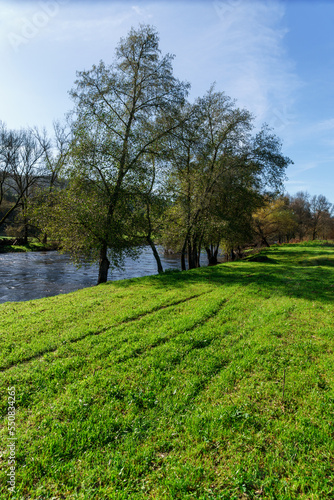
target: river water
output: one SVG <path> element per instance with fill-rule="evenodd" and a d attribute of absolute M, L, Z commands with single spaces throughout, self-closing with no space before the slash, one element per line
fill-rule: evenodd
<path fill-rule="evenodd" d="M 72 264 L 68 255 L 51 251 L 45 252 L 10 253 L 0 254 L 0 303 L 11 301 L 23 301 L 56 295 L 71 292 L 79 289 L 96 285 L 98 274 L 98 265 L 84 265 L 78 269 Z M 150 247 L 144 247 L 140 256 L 137 260 L 125 258 L 125 271 L 116 270 L 109 274 L 109 280 L 117 280 L 157 274 L 157 266 Z M 159 251 L 164 270 L 169 269 L 180 269 L 180 256 L 165 255 L 160 247 Z M 206 264 L 206 259 L 203 255 L 203 264 Z"/>

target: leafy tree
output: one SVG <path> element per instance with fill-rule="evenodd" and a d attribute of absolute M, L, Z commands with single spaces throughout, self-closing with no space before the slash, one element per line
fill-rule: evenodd
<path fill-rule="evenodd" d="M 212 202 L 218 185 L 227 174 L 239 166 L 243 147 L 243 140 L 246 141 L 251 124 L 251 116 L 247 111 L 236 108 L 233 101 L 223 93 L 217 92 L 212 87 L 204 97 L 197 100 L 189 114 L 191 118 L 185 121 L 182 126 L 172 135 L 170 160 L 172 165 L 172 172 L 170 178 L 170 183 L 176 199 L 174 208 L 170 213 L 176 216 L 182 226 L 180 233 L 183 239 L 181 251 L 182 268 L 185 268 L 185 254 L 187 250 L 189 268 L 198 267 L 201 249 L 212 206 Z"/>
<path fill-rule="evenodd" d="M 65 217 L 72 240 L 64 238 L 64 249 L 74 252 L 73 247 L 81 250 L 81 256 L 90 257 L 97 252 L 99 261 L 99 283 L 106 282 L 111 259 L 114 265 L 118 265 L 117 250 L 129 250 L 139 242 L 137 232 L 133 230 L 137 195 L 142 185 L 147 183 L 152 173 L 148 167 L 147 156 L 153 154 L 159 141 L 178 126 L 174 119 L 175 110 L 184 101 L 188 85 L 181 83 L 172 75 L 172 55 L 161 56 L 158 44 L 159 40 L 156 32 L 151 26 L 141 26 L 138 30 L 132 29 L 126 38 L 121 40 L 117 48 L 115 62 L 109 67 L 102 62 L 88 71 L 79 72 L 76 84 L 71 93 L 75 103 L 73 119 L 73 132 L 74 138 L 71 150 L 71 160 L 68 171 L 70 181 L 66 198 L 72 217 Z M 64 212 L 60 210 L 58 222 L 61 226 Z M 73 243 L 77 237 L 77 246 Z M 72 199 L 74 206 L 70 209 Z"/>
<path fill-rule="evenodd" d="M 226 258 L 234 258 L 236 252 L 241 256 L 244 245 L 252 241 L 254 235 L 252 219 L 252 214 L 257 208 L 263 204 L 263 197 L 253 188 L 253 184 L 248 177 L 249 172 L 246 169 L 238 171 L 238 176 L 233 174 L 226 177 L 217 190 L 216 195 L 213 201 L 217 204 L 211 208 L 211 223 L 209 220 L 206 229 L 205 247 L 208 257 L 209 264 L 213 265 L 217 264 L 217 259 L 219 247 L 223 247 Z M 241 175 L 246 173 L 246 178 Z"/>
<path fill-rule="evenodd" d="M 159 162 L 159 156 L 154 154 L 150 156 L 148 160 L 151 165 L 151 176 L 147 176 L 148 183 L 142 185 L 138 194 L 138 209 L 141 215 L 140 219 L 138 222 L 138 228 L 143 234 L 143 239 L 151 248 L 157 264 L 157 269 L 159 273 L 163 272 L 161 260 L 154 241 L 157 236 L 161 236 L 162 222 L 163 216 L 168 204 L 162 183 L 161 182 L 161 175 L 157 177 L 157 162 Z M 163 167 L 159 170 L 163 171 Z"/>
<path fill-rule="evenodd" d="M 171 242 L 174 236 L 173 222 L 178 226 L 176 244 L 181 251 L 181 265 L 185 269 L 185 253 L 187 249 L 189 268 L 198 267 L 201 248 L 204 244 L 212 264 L 216 260 L 219 242 L 223 238 L 233 246 L 248 238 L 251 233 L 251 213 L 264 199 L 265 190 L 269 188 L 276 191 L 281 188 L 285 169 L 291 161 L 282 155 L 280 142 L 266 126 L 254 138 L 250 134 L 252 127 L 252 118 L 248 111 L 238 109 L 233 101 L 223 93 L 214 91 L 213 86 L 204 97 L 195 102 L 190 117 L 173 135 L 170 158 L 172 165 L 170 183 L 175 201 L 168 213 L 166 226 Z M 249 200 L 246 208 L 244 200 Z"/>
<path fill-rule="evenodd" d="M 255 232 L 260 240 L 260 244 L 267 246 L 270 246 L 268 242 L 269 239 L 277 239 L 280 243 L 285 239 L 288 241 L 293 234 L 297 227 L 297 223 L 292 210 L 289 204 L 289 197 L 280 197 L 272 200 L 268 200 L 265 205 L 255 212 L 253 217 Z"/>

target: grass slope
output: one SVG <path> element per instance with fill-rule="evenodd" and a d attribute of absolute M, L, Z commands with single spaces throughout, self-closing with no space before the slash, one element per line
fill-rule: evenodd
<path fill-rule="evenodd" d="M 0 306 L 1 443 L 3 456 L 1 467 L 1 498 L 28 499 L 225 499 L 334 499 L 334 436 L 333 419 L 334 401 L 333 338 L 334 246 L 318 243 L 272 247 L 263 253 L 269 259 L 243 261 L 190 271 L 115 282 L 65 295 L 22 303 L 8 303 Z M 7 386 L 16 388 L 16 493 L 10 494 L 7 489 Z"/>

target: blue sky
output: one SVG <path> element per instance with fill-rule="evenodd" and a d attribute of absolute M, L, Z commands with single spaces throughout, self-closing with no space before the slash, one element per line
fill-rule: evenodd
<path fill-rule="evenodd" d="M 295 162 L 287 171 L 286 191 L 292 194 L 304 189 L 313 194 L 324 194 L 334 204 L 334 1 L 288 0 L 258 0 L 137 1 L 47 0 L 32 1 L 0 0 L 0 53 L 2 69 L 0 83 L 0 119 L 11 128 L 34 126 L 51 128 L 53 119 L 62 119 L 72 105 L 68 93 L 74 83 L 76 71 L 89 68 L 100 60 L 111 62 L 120 37 L 125 36 L 131 27 L 143 23 L 152 24 L 160 32 L 161 51 L 175 54 L 174 71 L 176 76 L 191 83 L 191 99 L 204 94 L 214 81 L 218 90 L 223 90 L 254 114 L 256 127 L 266 121 L 282 140 L 284 153 Z"/>

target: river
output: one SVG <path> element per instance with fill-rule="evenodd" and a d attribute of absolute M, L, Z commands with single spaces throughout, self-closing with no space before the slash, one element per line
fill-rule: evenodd
<path fill-rule="evenodd" d="M 72 264 L 68 255 L 51 251 L 49 252 L 6 253 L 0 254 L 0 303 L 11 301 L 23 301 L 56 295 L 71 292 L 79 289 L 96 285 L 98 274 L 98 265 L 84 265 L 78 269 Z M 138 260 L 125 258 L 125 271 L 116 270 L 109 274 L 109 280 L 116 280 L 157 274 L 157 266 L 150 247 L 144 247 Z M 165 255 L 160 247 L 159 251 L 164 269 L 180 269 L 180 256 Z M 207 259 L 203 254 L 202 262 L 206 266 Z"/>

